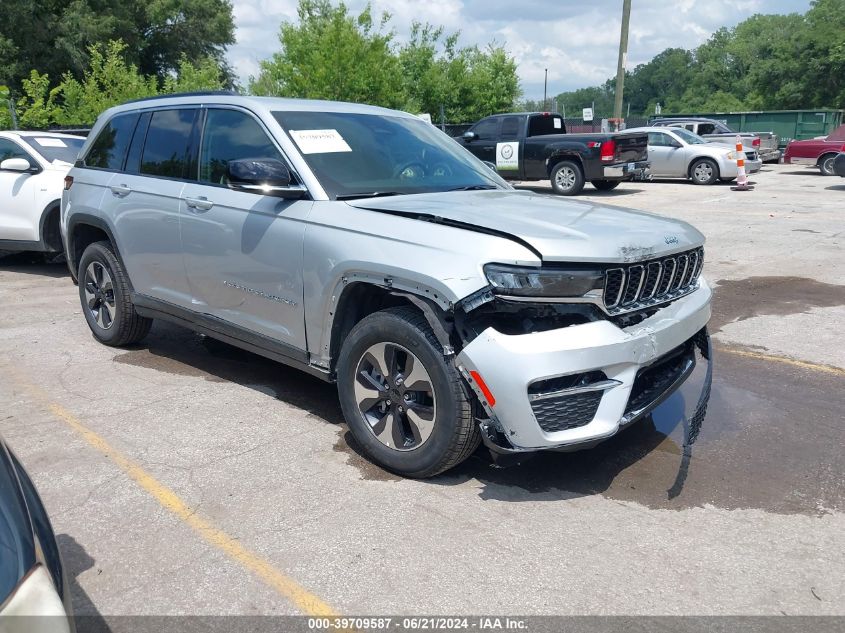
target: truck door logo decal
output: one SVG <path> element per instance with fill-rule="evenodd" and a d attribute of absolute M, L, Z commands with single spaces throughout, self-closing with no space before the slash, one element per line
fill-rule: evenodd
<path fill-rule="evenodd" d="M 498 142 L 496 148 L 496 166 L 498 170 L 505 171 L 516 171 L 519 167 L 518 159 L 519 141 L 513 141 L 511 142 Z"/>

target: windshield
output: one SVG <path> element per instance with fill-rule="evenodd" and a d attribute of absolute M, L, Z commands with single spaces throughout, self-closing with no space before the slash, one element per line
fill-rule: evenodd
<path fill-rule="evenodd" d="M 672 131 L 688 144 L 704 144 L 710 142 L 698 135 L 683 128 L 672 128 Z"/>
<path fill-rule="evenodd" d="M 427 122 L 407 117 L 354 113 L 287 111 L 272 113 L 293 141 L 329 196 L 335 199 L 444 191 L 460 189 L 504 189 L 509 187 L 492 169 L 476 158 L 452 139 Z"/>
<path fill-rule="evenodd" d="M 28 136 L 26 140 L 32 148 L 36 151 L 48 162 L 60 161 L 72 164 L 76 161 L 78 155 L 85 141 L 85 138 L 69 137 Z"/>

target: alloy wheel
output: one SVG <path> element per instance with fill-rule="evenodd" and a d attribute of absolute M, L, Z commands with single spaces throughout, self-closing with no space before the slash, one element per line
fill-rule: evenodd
<path fill-rule="evenodd" d="M 576 174 L 573 168 L 565 166 L 558 170 L 555 176 L 555 181 L 559 188 L 563 190 L 570 190 L 575 184 L 577 179 Z"/>
<path fill-rule="evenodd" d="M 100 328 L 107 330 L 111 328 L 114 323 L 116 311 L 113 282 L 109 271 L 100 262 L 92 262 L 86 269 L 84 284 L 84 289 L 87 307 L 91 316 Z"/>
<path fill-rule="evenodd" d="M 357 405 L 369 429 L 378 440 L 389 448 L 399 451 L 409 451 L 420 447 L 428 440 L 434 429 L 436 406 L 431 377 L 421 361 L 409 350 L 397 344 L 382 342 L 370 346 L 364 353 L 358 363 L 354 383 L 354 392 Z"/>

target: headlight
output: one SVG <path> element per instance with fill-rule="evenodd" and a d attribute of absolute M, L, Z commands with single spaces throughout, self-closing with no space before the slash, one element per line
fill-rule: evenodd
<path fill-rule="evenodd" d="M 562 268 L 543 267 L 545 268 L 511 266 L 499 264 L 487 264 L 483 268 L 488 281 L 497 295 L 552 298 L 554 297 L 582 297 L 595 290 L 599 295 L 604 282 L 604 272 L 596 269 Z"/>
<path fill-rule="evenodd" d="M 736 153 L 733 151 L 729 151 L 726 155 L 727 158 L 731 160 L 735 160 L 736 158 Z"/>

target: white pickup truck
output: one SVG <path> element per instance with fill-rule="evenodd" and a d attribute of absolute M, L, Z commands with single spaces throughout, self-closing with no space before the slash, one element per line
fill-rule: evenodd
<path fill-rule="evenodd" d="M 746 151 L 755 152 L 763 162 L 776 162 L 780 160 L 779 137 L 772 132 L 737 132 L 730 129 L 724 122 L 713 119 L 696 117 L 688 117 L 686 118 L 666 118 L 656 119 L 651 122 L 652 126 L 675 127 L 684 128 L 707 139 L 718 139 L 731 145 L 738 134 Z"/>

